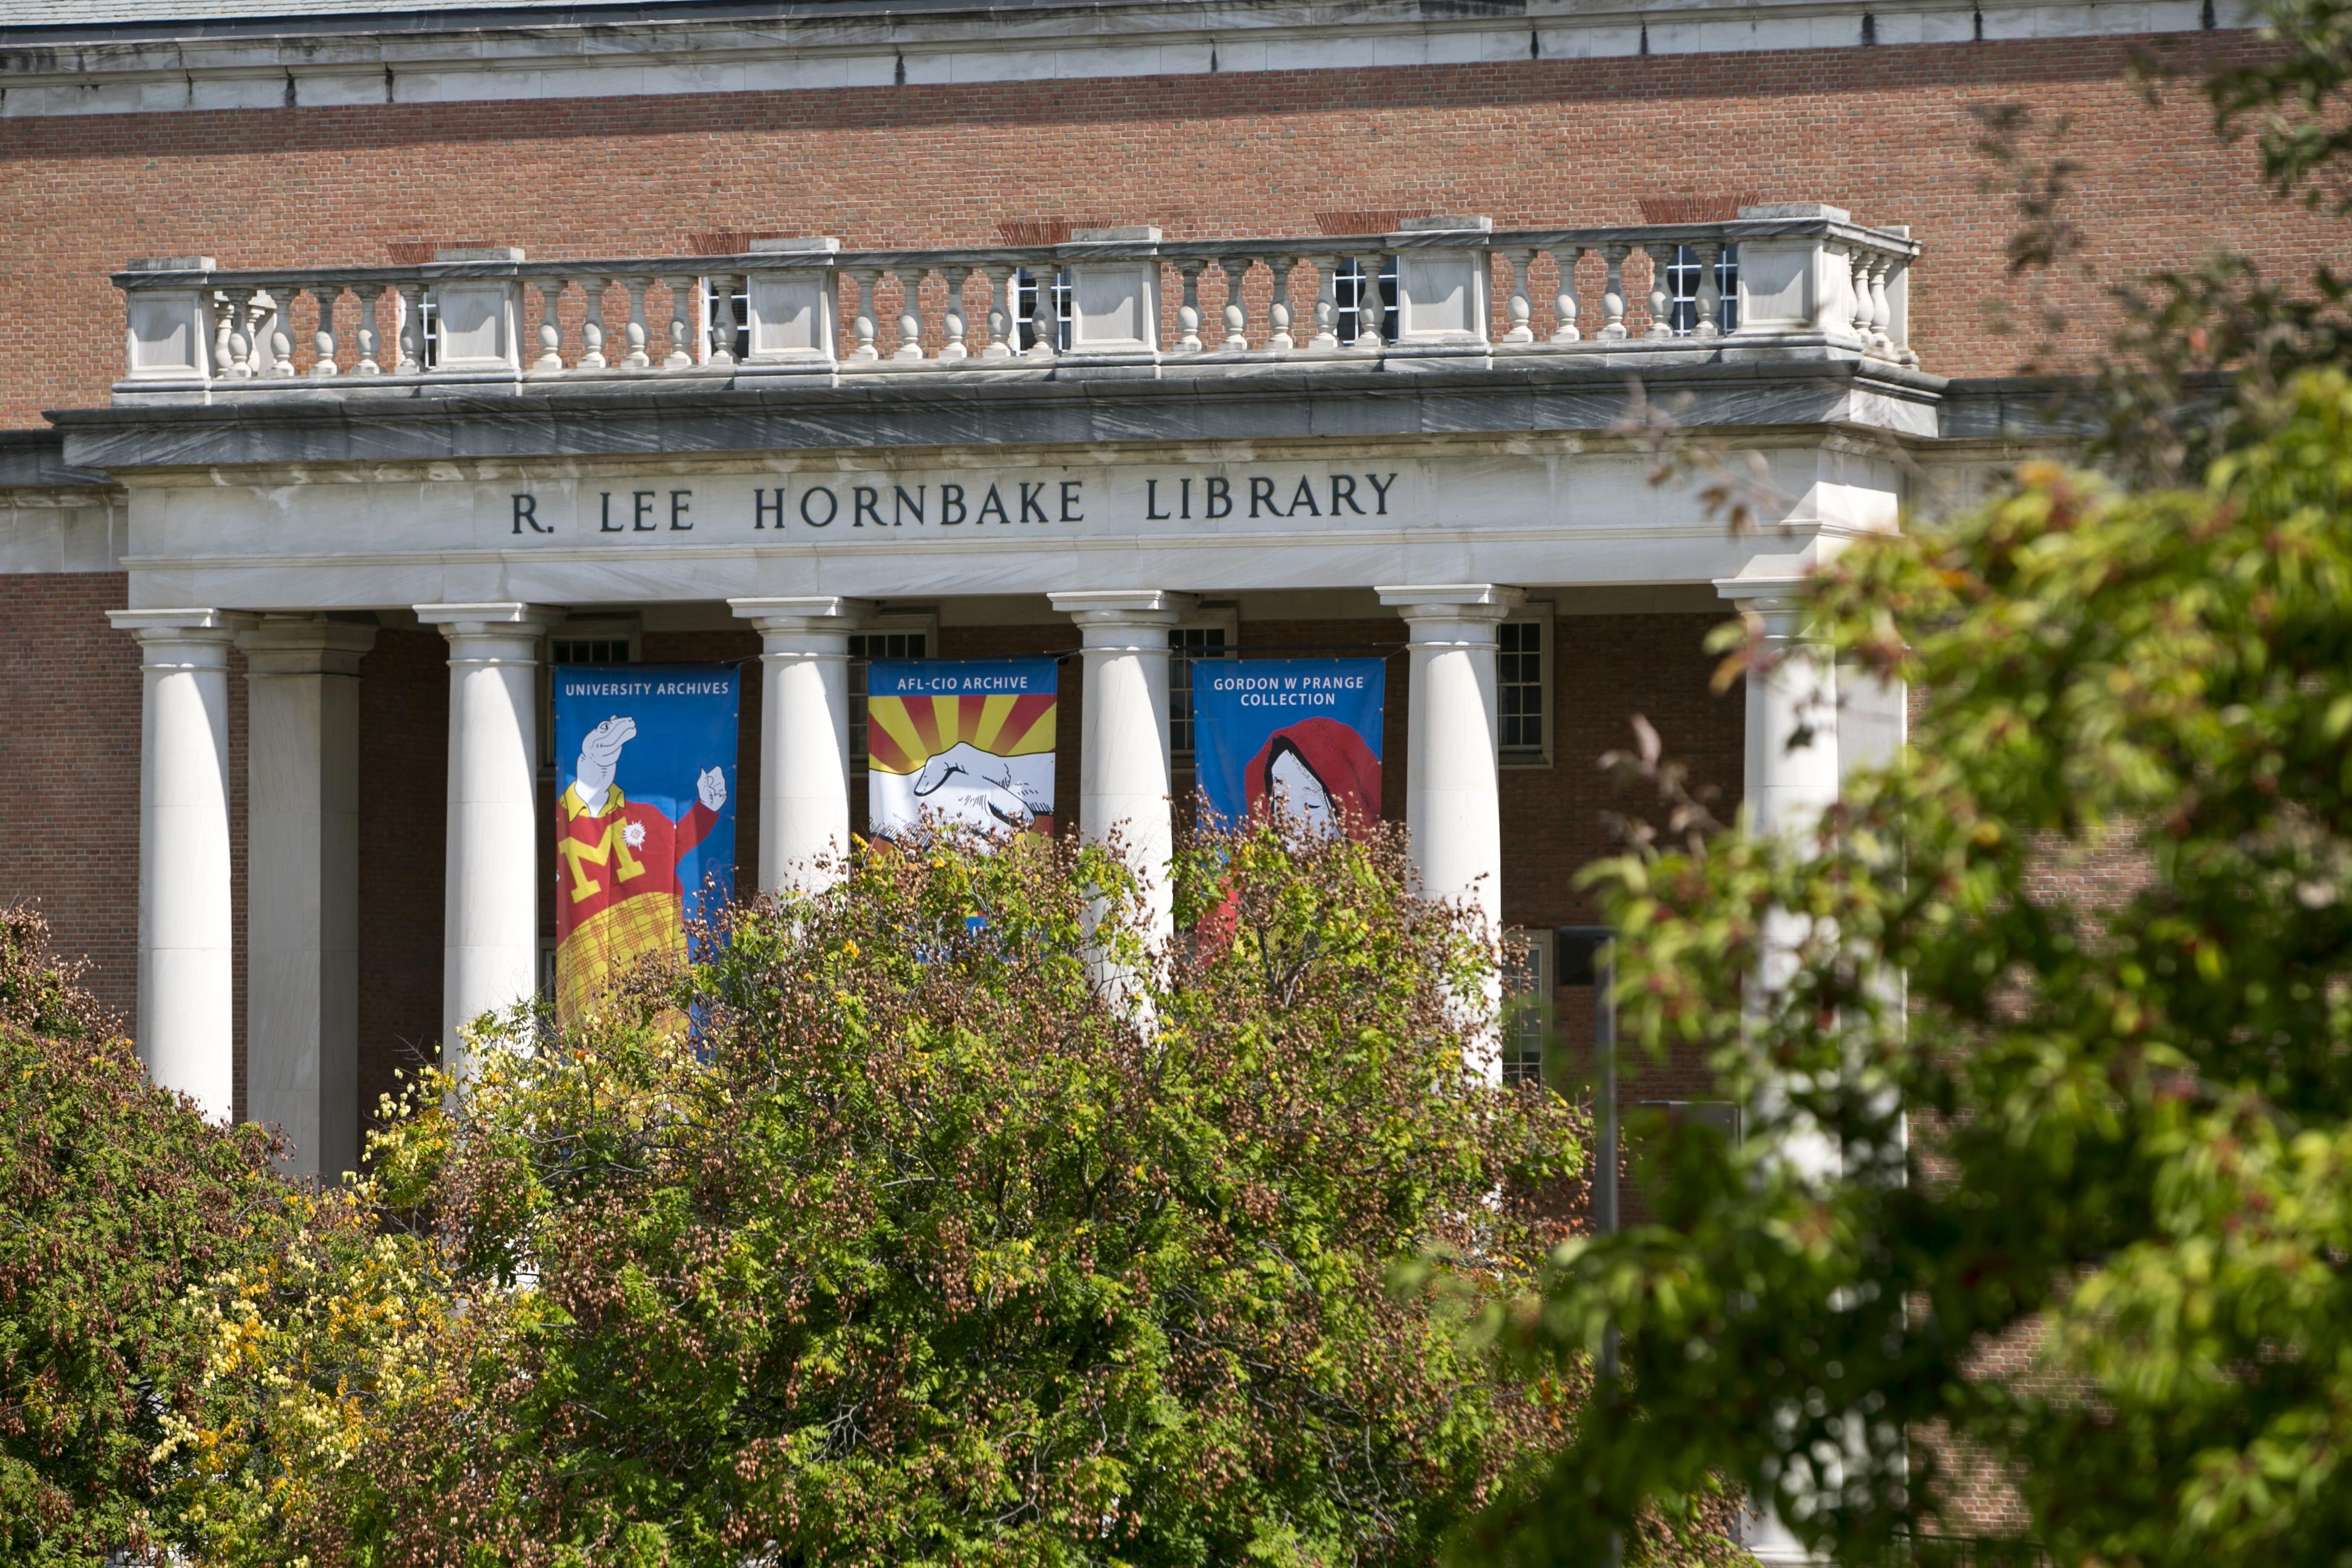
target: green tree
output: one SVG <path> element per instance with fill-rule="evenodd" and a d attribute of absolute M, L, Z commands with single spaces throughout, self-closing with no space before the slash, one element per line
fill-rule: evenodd
<path fill-rule="evenodd" d="M 0 910 L 0 1558 L 26 1564 L 102 1564 L 112 1552 L 175 1538 L 187 1463 L 167 1442 L 173 1428 L 201 1409 L 211 1320 L 190 1289 L 269 1249 L 289 1186 L 272 1173 L 273 1143 L 258 1128 L 215 1129 L 178 1096 L 153 1088 L 110 1017 L 78 984 L 76 968 L 49 955 L 46 922 L 29 908 Z"/>
<path fill-rule="evenodd" d="M 1156 964 L 1135 938 L 1126 875 L 1106 853 L 1041 843 L 863 851 L 837 889 L 739 912 L 707 963 L 644 979 L 604 1024 L 524 1047 L 490 1043 L 478 1079 L 446 1101 L 436 1079 L 379 1144 L 372 1197 L 389 1227 L 365 1249 L 314 1226 L 306 1257 L 224 1293 L 218 1384 L 252 1390 L 193 1444 L 214 1466 L 207 1551 L 219 1562 L 591 1563 L 1423 1563 L 1442 1536 L 1563 1440 L 1583 1373 L 1506 1377 L 1464 1335 L 1478 1305 L 1525 1290 L 1567 1222 L 1547 1215 L 1582 1159 L 1575 1114 L 1555 1095 L 1495 1086 L 1465 1064 L 1486 952 L 1457 911 L 1411 899 L 1398 845 L 1332 843 L 1293 854 L 1265 832 L 1205 843 L 1178 865 L 1179 952 Z M 1465 1289 L 1391 1293 L 1389 1271 L 1433 1247 Z"/>

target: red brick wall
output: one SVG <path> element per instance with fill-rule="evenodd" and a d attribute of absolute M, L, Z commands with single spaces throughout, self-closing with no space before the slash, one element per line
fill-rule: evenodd
<path fill-rule="evenodd" d="M 1314 234 L 1314 212 L 1337 206 L 1490 214 L 1501 224 L 1633 222 L 1644 196 L 1738 194 L 1840 204 L 1868 223 L 1909 224 L 1927 251 L 1913 282 L 1914 342 L 1934 371 L 1975 374 L 2008 369 L 2019 349 L 1985 331 L 1984 309 L 2005 293 L 2001 245 L 2015 224 L 2002 198 L 1980 192 L 1969 105 L 2017 99 L 2070 124 L 2090 259 L 2105 272 L 2189 261 L 2217 245 L 2255 243 L 2267 266 L 2298 271 L 2337 248 L 2335 224 L 2267 203 L 2253 190 L 2247 154 L 2216 151 L 2193 93 L 2170 91 L 2152 109 L 2123 79 L 2135 50 L 2193 72 L 2253 47 L 2244 33 L 1177 78 L 520 102 L 0 120 L 0 227 L 32 237 L 0 302 L 0 426 L 32 424 L 42 408 L 98 404 L 121 366 L 120 303 L 106 276 L 131 256 L 205 253 L 231 266 L 382 264 L 391 242 L 497 240 L 546 258 L 680 254 L 693 233 L 729 229 L 834 233 L 853 245 L 996 242 L 1000 220 L 1046 215 L 1159 224 L 1172 236 Z"/>
<path fill-rule="evenodd" d="M 394 1070 L 415 1071 L 440 1060 L 448 687 L 447 644 L 438 631 L 384 629 L 362 662 L 359 698 L 359 1090 L 362 1130 L 373 1122 L 381 1098 L 395 1090 Z"/>
<path fill-rule="evenodd" d="M 53 924 L 58 952 L 90 959 L 89 987 L 130 1026 L 135 1009 L 142 691 L 140 650 L 134 639 L 112 628 L 104 613 L 127 604 L 123 574 L 0 575 L 0 902 L 36 901 Z"/>

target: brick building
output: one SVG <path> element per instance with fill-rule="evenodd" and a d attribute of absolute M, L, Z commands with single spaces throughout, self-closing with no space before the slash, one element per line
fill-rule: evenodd
<path fill-rule="evenodd" d="M 2090 342 L 2097 283 L 2247 238 L 2283 273 L 2324 260 L 2321 226 L 2269 204 L 2186 84 L 2257 46 L 2230 0 L 1092 0 L 428 4 L 390 11 L 353 0 L 0 0 L 0 231 L 10 236 L 0 359 L 0 898 L 38 899 L 163 1076 L 215 1111 L 284 1122 L 304 1169 L 343 1169 L 396 1066 L 438 1055 L 455 1021 L 542 984 L 552 931 L 545 668 L 562 659 L 740 661 L 748 688 L 736 776 L 744 885 L 779 882 L 863 822 L 857 691 L 868 656 L 1063 655 L 1063 826 L 1161 843 L 1191 787 L 1182 697 L 1194 658 L 1344 649 L 1389 658 L 1390 816 L 1410 822 L 1429 885 L 1538 930 L 1591 918 L 1572 879 L 1624 806 L 1592 764 L 1642 713 L 1728 799 L 1802 811 L 1900 732 L 1900 695 L 1853 687 L 1812 748 L 1781 744 L 1819 667 L 1718 696 L 1702 639 L 1737 605 L 1800 647 L 1784 594 L 1824 549 L 1960 493 L 2035 433 L 2003 249 L 2014 213 L 1973 145 L 1983 108 L 2022 105 L 2032 144 L 2076 162 L 2082 265 L 2057 284 Z M 1756 528 L 1728 527 L 1703 466 L 1664 478 L 1628 414 L 1634 384 L 1688 431 L 1757 456 Z"/>

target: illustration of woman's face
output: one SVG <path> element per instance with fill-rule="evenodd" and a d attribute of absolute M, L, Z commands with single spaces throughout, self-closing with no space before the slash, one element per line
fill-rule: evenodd
<path fill-rule="evenodd" d="M 1276 818 L 1308 838 L 1337 836 L 1341 830 L 1339 809 L 1328 787 L 1294 748 L 1280 745 L 1268 766 L 1268 800 Z"/>

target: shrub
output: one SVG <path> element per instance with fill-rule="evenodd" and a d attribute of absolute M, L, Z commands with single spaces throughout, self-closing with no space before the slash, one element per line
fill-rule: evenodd
<path fill-rule="evenodd" d="M 168 1451 L 170 1426 L 199 1409 L 208 1319 L 190 1287 L 266 1249 L 288 1187 L 271 1172 L 272 1142 L 258 1128 L 214 1128 L 184 1099 L 152 1087 L 111 1017 L 78 984 L 79 968 L 49 955 L 47 925 L 35 910 L 0 910 L 0 1556 L 14 1563 L 98 1564 L 115 1550 L 173 1537 L 184 1458 Z"/>
<path fill-rule="evenodd" d="M 1106 855 L 1026 839 L 997 853 L 964 842 L 862 853 L 835 891 L 738 911 L 707 964 L 643 980 L 615 1018 L 532 1045 L 517 1019 L 462 1097 L 436 1079 L 378 1145 L 373 1198 L 395 1223 L 358 1289 L 311 1287 L 392 1324 L 366 1355 L 302 1350 L 343 1331 L 255 1293 L 234 1374 L 289 1390 L 223 1461 L 213 1550 L 225 1561 L 714 1564 L 833 1563 L 1418 1563 L 1503 1480 L 1561 1442 L 1581 1375 L 1512 1384 L 1460 1331 L 1481 1303 L 1525 1288 L 1562 1225 L 1538 1200 L 1580 1166 L 1573 1113 L 1542 1089 L 1496 1088 L 1465 1063 L 1485 951 L 1454 911 L 1412 900 L 1394 841 L 1290 851 L 1264 833 L 1203 843 L 1177 867 L 1180 927 L 1207 933 L 1155 963 L 1131 934 L 1131 885 Z M 1450 1289 L 1390 1289 L 1391 1271 L 1434 1248 Z"/>

